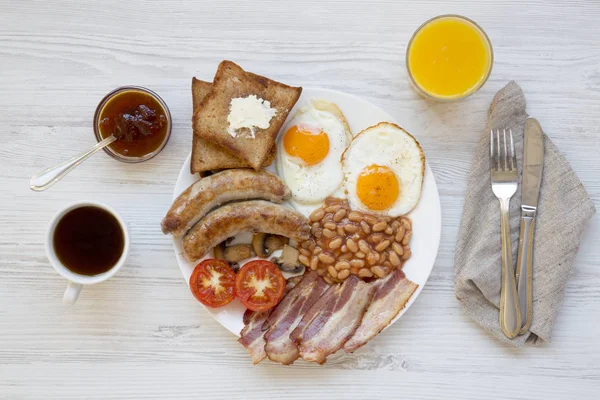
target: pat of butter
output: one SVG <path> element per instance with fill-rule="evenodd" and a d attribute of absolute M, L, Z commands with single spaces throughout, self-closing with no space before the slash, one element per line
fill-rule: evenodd
<path fill-rule="evenodd" d="M 233 98 L 230 103 L 230 107 L 229 114 L 227 119 L 228 123 L 228 133 L 233 137 L 237 137 L 239 129 L 246 128 L 249 130 L 251 139 L 255 137 L 255 132 L 256 128 L 263 129 L 269 128 L 271 119 L 276 115 L 277 110 L 272 108 L 269 101 L 259 98 L 255 95 L 250 95 L 244 98 Z"/>

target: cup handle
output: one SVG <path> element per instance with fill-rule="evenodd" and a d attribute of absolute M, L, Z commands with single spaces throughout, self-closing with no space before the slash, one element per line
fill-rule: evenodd
<path fill-rule="evenodd" d="M 78 298 L 83 286 L 80 284 L 69 281 L 66 289 L 63 296 L 63 303 L 65 304 L 69 304 L 71 305 L 75 303 Z"/>

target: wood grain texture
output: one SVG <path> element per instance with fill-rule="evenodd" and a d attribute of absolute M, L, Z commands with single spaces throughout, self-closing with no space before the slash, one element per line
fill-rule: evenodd
<path fill-rule="evenodd" d="M 425 399 L 593 399 L 600 387 L 600 274 L 598 270 L 600 221 L 594 216 L 583 240 L 551 343 L 540 348 L 513 349 L 499 343 L 463 314 L 453 294 L 453 254 L 471 156 L 483 128 L 490 99 L 511 78 L 523 86 L 530 112 L 565 154 L 595 203 L 600 208 L 600 179 L 598 118 L 600 107 L 600 2 L 596 0 L 566 2 L 539 0 L 365 1 L 303 0 L 171 2 L 165 1 L 0 1 L 0 333 L 0 399 L 195 399 L 199 398 L 374 399 L 394 398 Z M 192 299 L 177 267 L 170 239 L 160 233 L 159 223 L 170 204 L 173 186 L 182 162 L 190 150 L 191 124 L 190 77 L 210 80 L 220 59 L 236 60 L 245 68 L 293 85 L 328 87 L 361 96 L 401 119 L 408 113 L 418 114 L 418 126 L 410 127 L 422 143 L 435 175 L 442 199 L 443 228 L 439 254 L 428 285 L 403 319 L 353 355 L 336 356 L 322 368 L 299 362 L 288 369 L 267 362 L 253 368 L 245 350 Z M 480 92 L 460 103 L 447 104 L 426 102 L 409 88 L 403 59 L 409 37 L 422 21 L 439 13 L 464 13 L 484 26 L 494 45 L 495 63 L 491 78 Z M 123 84 L 139 84 L 157 91 L 170 106 L 174 122 L 172 140 L 161 155 L 142 165 L 122 165 L 101 152 L 45 193 L 32 193 L 27 186 L 32 174 L 94 144 L 91 123 L 95 106 L 106 92 Z M 65 282 L 48 264 L 43 245 L 47 222 L 61 206 L 80 199 L 95 199 L 116 207 L 130 223 L 132 250 L 128 264 L 110 281 L 85 289 L 75 308 L 60 304 Z"/>

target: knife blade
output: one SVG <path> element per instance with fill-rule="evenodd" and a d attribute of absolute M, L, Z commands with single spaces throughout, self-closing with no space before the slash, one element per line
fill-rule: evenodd
<path fill-rule="evenodd" d="M 538 121 L 534 118 L 528 118 L 525 123 L 523 157 L 522 201 L 522 205 L 534 208 L 537 208 L 540 187 L 543 168 L 544 153 L 543 134 L 542 129 Z"/>
<path fill-rule="evenodd" d="M 532 317 L 532 267 L 533 245 L 533 236 L 543 169 L 544 153 L 543 131 L 538 121 L 534 118 L 528 118 L 525 123 L 523 155 L 522 190 L 521 223 L 516 273 L 518 297 L 522 318 L 521 334 L 525 333 L 531 325 Z"/>

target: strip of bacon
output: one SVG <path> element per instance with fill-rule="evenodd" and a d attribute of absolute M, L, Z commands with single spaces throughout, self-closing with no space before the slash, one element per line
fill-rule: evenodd
<path fill-rule="evenodd" d="M 288 294 L 279 304 L 267 319 L 267 323 L 269 328 L 264 337 L 266 342 L 265 349 L 268 358 L 273 361 L 281 363 L 285 365 L 289 365 L 299 357 L 299 353 L 297 345 L 290 338 L 290 334 L 296 327 L 306 312 L 314 305 L 329 286 L 325 281 L 314 272 L 310 271 L 304 277 Z"/>
<path fill-rule="evenodd" d="M 354 334 L 344 345 L 345 352 L 353 352 L 365 344 L 385 328 L 405 306 L 412 295 L 419 286 L 407 279 L 401 269 L 397 269 L 386 277 L 373 283 L 376 287 L 375 293 L 359 327 Z"/>
<path fill-rule="evenodd" d="M 244 327 L 240 334 L 238 341 L 240 343 L 247 349 L 251 356 L 254 366 L 266 358 L 264 334 L 268 327 L 264 328 L 263 327 L 272 310 L 261 312 L 255 312 L 247 309 L 243 317 Z M 293 277 L 287 280 L 286 285 L 285 292 L 289 292 L 291 290 L 299 283 L 303 276 L 299 276 L 297 277 Z"/>
<path fill-rule="evenodd" d="M 334 353 L 343 346 L 346 341 L 352 336 L 361 323 L 364 314 L 371 300 L 375 289 L 374 285 L 367 284 L 353 274 L 343 284 L 331 286 L 304 316 L 290 337 L 298 346 L 300 356 L 305 360 L 323 364 L 328 356 Z"/>

